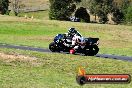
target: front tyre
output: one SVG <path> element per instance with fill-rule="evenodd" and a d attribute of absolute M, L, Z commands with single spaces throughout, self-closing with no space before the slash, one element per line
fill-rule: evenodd
<path fill-rule="evenodd" d="M 56 50 L 56 44 L 53 42 L 49 44 L 49 49 L 53 52 L 57 51 Z"/>
<path fill-rule="evenodd" d="M 86 55 L 91 56 L 92 56 L 96 55 L 99 51 L 99 49 L 97 45 L 93 45 L 91 46 L 87 46 L 89 47 L 85 48 L 85 55 L 88 56 Z"/>

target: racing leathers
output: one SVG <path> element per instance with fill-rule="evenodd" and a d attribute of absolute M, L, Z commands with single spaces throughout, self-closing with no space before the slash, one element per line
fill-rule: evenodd
<path fill-rule="evenodd" d="M 74 35 L 73 39 L 72 37 L 72 46 L 75 51 L 80 47 L 84 47 L 85 46 L 85 42 L 84 38 L 77 35 Z"/>

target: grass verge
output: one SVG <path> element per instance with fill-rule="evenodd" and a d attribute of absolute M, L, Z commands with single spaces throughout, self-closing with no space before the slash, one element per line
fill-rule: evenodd
<path fill-rule="evenodd" d="M 84 66 L 88 74 L 128 74 L 132 75 L 131 70 L 132 70 L 132 66 L 131 62 L 124 61 L 118 60 L 108 59 L 92 57 L 88 57 L 84 56 L 59 54 L 42 53 L 27 51 L 11 49 L 2 48 L 4 49 L 0 49 L 0 52 L 9 55 L 21 55 L 30 57 L 37 58 L 34 62 L 30 61 L 26 61 L 28 62 L 17 60 L 18 59 L 9 62 L 4 59 L 0 58 L 0 85 L 1 83 L 0 87 L 5 88 L 13 87 L 14 88 L 19 88 L 23 87 L 28 88 L 45 88 L 43 87 L 50 88 L 81 88 L 79 87 L 84 88 L 131 88 L 132 84 L 132 83 L 128 84 L 90 84 L 82 86 L 80 86 L 76 83 L 76 79 L 75 78 L 78 71 L 78 67 L 80 66 Z"/>
<path fill-rule="evenodd" d="M 18 45 L 23 45 L 37 47 L 41 47 L 48 48 L 49 43 L 53 41 L 54 36 L 59 33 L 63 33 L 67 32 L 68 28 L 73 27 L 77 28 L 83 36 L 88 37 L 96 37 L 100 38 L 100 45 L 99 43 L 100 51 L 99 53 L 101 53 L 116 54 L 121 55 L 132 56 L 132 40 L 130 39 L 132 36 L 132 28 L 131 26 L 119 25 L 96 24 L 84 23 L 66 22 L 62 21 L 55 21 L 45 20 L 31 19 L 27 19 L 14 17 L 4 16 L 0 16 L 1 19 L 0 24 L 0 35 L 1 35 L 0 39 L 0 43 L 4 43 Z M 8 18 L 8 22 L 7 20 Z"/>

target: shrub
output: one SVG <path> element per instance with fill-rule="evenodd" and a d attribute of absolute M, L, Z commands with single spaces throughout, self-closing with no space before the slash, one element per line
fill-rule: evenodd
<path fill-rule="evenodd" d="M 50 19 L 61 20 L 69 20 L 69 18 L 74 11 L 75 11 L 76 7 L 75 3 L 73 2 L 78 2 L 81 0 L 50 0 L 50 8 L 49 17 Z"/>
<path fill-rule="evenodd" d="M 127 13 L 125 14 L 125 18 L 126 22 L 132 23 L 132 6 L 129 6 L 127 9 Z"/>
<path fill-rule="evenodd" d="M 90 22 L 90 16 L 87 12 L 86 8 L 82 7 L 80 7 L 80 9 L 79 7 L 75 13 L 75 17 L 79 18 L 85 22 Z"/>
<path fill-rule="evenodd" d="M 7 14 L 8 10 L 9 2 L 9 0 L 0 0 L 0 14 Z"/>

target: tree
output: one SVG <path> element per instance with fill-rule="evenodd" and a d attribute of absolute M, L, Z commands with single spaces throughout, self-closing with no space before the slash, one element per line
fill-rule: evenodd
<path fill-rule="evenodd" d="M 101 24 L 102 23 L 106 23 L 108 19 L 107 15 L 110 13 L 110 15 L 111 13 L 113 17 L 112 18 L 114 22 L 119 23 L 125 20 L 123 19 L 126 19 L 126 15 L 125 14 L 129 13 L 127 12 L 128 10 L 127 8 L 132 5 L 131 2 L 132 4 L 132 0 L 82 0 L 81 4 L 83 5 L 80 5 L 90 10 L 90 13 L 94 15 L 95 16 L 95 20 L 96 22 L 96 17 L 97 15 L 100 19 Z"/>
<path fill-rule="evenodd" d="M 119 23 L 125 21 L 125 14 L 127 14 L 127 9 L 130 5 L 130 2 L 132 1 L 128 0 L 113 0 L 113 7 L 112 11 L 114 18 L 113 16 L 113 20 L 117 23 Z"/>
<path fill-rule="evenodd" d="M 82 3 L 83 5 L 84 6 L 89 9 L 91 14 L 95 15 L 95 19 L 96 21 L 96 17 L 97 15 L 100 19 L 101 24 L 102 23 L 106 23 L 108 20 L 107 14 L 108 15 L 110 13 L 114 14 L 113 15 L 113 20 L 118 23 L 122 21 L 123 21 L 124 17 L 125 12 L 126 14 L 126 9 L 127 9 L 131 0 L 81 0 L 84 2 Z"/>
<path fill-rule="evenodd" d="M 76 7 L 75 3 L 82 1 L 80 0 L 49 0 L 50 2 L 50 8 L 49 17 L 50 19 L 61 20 L 68 20 L 71 14 L 75 11 Z"/>
<path fill-rule="evenodd" d="M 101 19 L 99 21 L 102 23 L 106 23 L 108 20 L 107 15 L 110 11 L 111 13 L 112 6 L 113 2 L 112 4 L 113 0 L 90 0 L 90 3 L 89 8 L 91 13 L 95 15 L 95 21 L 96 19 L 96 15 Z"/>
<path fill-rule="evenodd" d="M 82 7 L 81 7 L 77 9 L 75 13 L 75 17 L 79 18 L 85 22 L 88 22 L 86 23 L 90 22 L 90 16 L 87 12 L 86 8 Z"/>
<path fill-rule="evenodd" d="M 88 4 L 89 2 L 89 7 L 87 8 L 91 11 L 89 12 L 95 16 L 95 20 L 96 22 L 96 17 L 98 14 L 101 7 L 99 6 L 101 5 L 97 4 L 99 3 L 93 0 L 89 0 Z"/>
<path fill-rule="evenodd" d="M 3 14 L 8 14 L 9 10 L 8 12 L 9 0 L 0 0 L 0 13 Z"/>
<path fill-rule="evenodd" d="M 125 14 L 125 18 L 126 22 L 131 23 L 132 23 L 132 6 L 129 6 L 127 9 L 127 13 Z"/>
<path fill-rule="evenodd" d="M 115 23 L 119 24 L 120 23 L 124 20 L 124 15 L 122 11 L 120 9 L 116 8 L 117 9 L 113 9 L 115 10 L 111 12 L 113 15 L 112 19 Z"/>
<path fill-rule="evenodd" d="M 20 11 L 19 10 L 21 6 L 21 0 L 12 0 L 11 4 L 12 2 L 12 6 L 15 16 L 19 16 L 18 15 Z"/>

